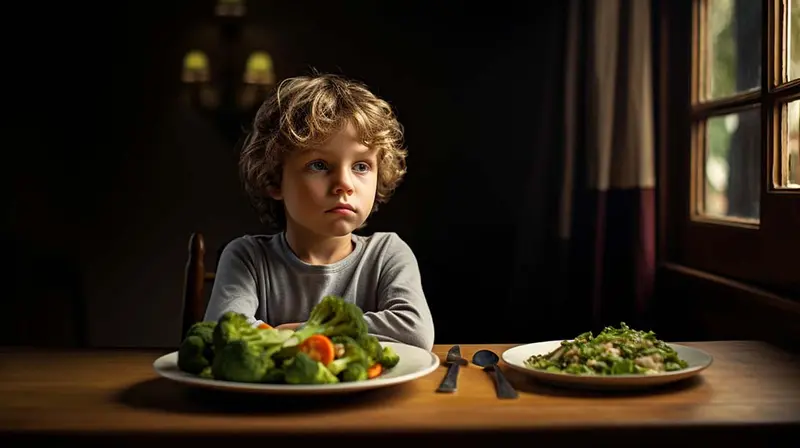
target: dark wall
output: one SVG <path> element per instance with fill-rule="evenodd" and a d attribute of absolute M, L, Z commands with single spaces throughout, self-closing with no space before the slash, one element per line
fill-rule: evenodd
<path fill-rule="evenodd" d="M 554 241 L 551 223 L 558 185 L 549 177 L 558 167 L 564 3 L 495 2 L 445 6 L 434 2 L 351 2 L 310 6 L 301 2 L 251 2 L 250 16 L 233 51 L 224 46 L 211 13 L 213 1 L 130 2 L 94 12 L 85 4 L 11 11 L 5 20 L 29 25 L 17 33 L 4 26 L 7 112 L 13 117 L 2 123 L 6 144 L 3 178 L 10 196 L 1 234 L 7 257 L 15 263 L 6 276 L 13 292 L 2 299 L 18 313 L 27 313 L 14 330 L 3 330 L 5 342 L 33 342 L 24 322 L 53 322 L 53 333 L 74 334 L 73 315 L 84 319 L 88 344 L 106 346 L 167 346 L 175 344 L 180 320 L 182 281 L 188 235 L 195 230 L 205 232 L 211 253 L 232 237 L 261 229 L 238 185 L 234 142 L 214 116 L 200 113 L 181 102 L 180 62 L 188 48 L 204 49 L 212 59 L 227 56 L 241 61 L 250 49 L 261 48 L 273 54 L 278 79 L 306 72 L 312 67 L 361 79 L 394 105 L 405 128 L 410 153 L 408 178 L 388 205 L 373 218 L 367 231 L 395 231 L 408 241 L 419 258 L 425 287 L 437 326 L 437 342 L 508 341 L 547 336 L 545 323 L 558 317 L 535 315 Z"/>

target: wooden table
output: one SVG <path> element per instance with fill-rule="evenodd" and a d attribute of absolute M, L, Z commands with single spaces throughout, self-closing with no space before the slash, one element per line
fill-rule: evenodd
<path fill-rule="evenodd" d="M 613 446 L 667 444 L 710 436 L 714 442 L 756 443 L 782 435 L 796 435 L 800 429 L 800 358 L 767 345 L 750 341 L 685 343 L 710 352 L 716 360 L 700 377 L 683 384 L 647 393 L 586 393 L 548 387 L 506 369 L 510 381 L 522 392 L 519 400 L 497 400 L 490 377 L 475 366 L 462 367 L 457 394 L 439 394 L 434 392 L 445 371 L 444 365 L 427 377 L 400 386 L 351 396 L 304 398 L 242 395 L 191 389 L 156 376 L 151 362 L 164 351 L 99 350 L 79 351 L 54 351 L 15 349 L 0 349 L 0 447 L 43 440 L 70 440 L 96 446 L 121 446 L 164 441 L 183 443 L 185 447 L 243 441 L 270 444 L 280 440 L 328 436 L 327 440 L 378 438 L 381 446 L 414 443 L 435 439 L 471 445 L 483 441 L 516 438 L 526 442 L 568 443 L 605 440 Z M 500 353 L 512 345 L 462 345 L 463 356 L 470 357 L 478 348 L 488 348 Z M 449 346 L 437 345 L 434 351 L 442 358 Z"/>

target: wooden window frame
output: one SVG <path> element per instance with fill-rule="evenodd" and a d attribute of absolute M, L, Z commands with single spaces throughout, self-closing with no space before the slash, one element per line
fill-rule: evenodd
<path fill-rule="evenodd" d="M 658 63 L 655 71 L 658 84 L 658 118 L 659 262 L 681 265 L 759 286 L 790 297 L 800 297 L 800 190 L 776 189 L 773 185 L 781 165 L 772 163 L 780 152 L 781 137 L 781 111 L 774 107 L 776 103 L 800 98 L 800 79 L 779 86 L 782 26 L 782 0 L 763 0 L 762 79 L 761 90 L 726 99 L 700 104 L 694 102 L 698 92 L 699 74 L 693 69 L 703 56 L 699 50 L 698 16 L 702 15 L 704 0 L 657 0 L 656 20 Z M 714 114 L 734 112 L 759 101 L 761 109 L 761 167 L 760 222 L 755 223 L 744 220 L 720 220 L 696 215 L 698 172 L 695 145 L 702 136 L 693 125 L 696 118 Z"/>

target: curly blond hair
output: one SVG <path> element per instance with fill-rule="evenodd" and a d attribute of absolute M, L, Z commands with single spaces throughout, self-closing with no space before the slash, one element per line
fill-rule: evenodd
<path fill-rule="evenodd" d="M 289 152 L 319 146 L 347 124 L 352 124 L 363 144 L 378 151 L 378 176 L 375 203 L 371 212 L 377 211 L 379 204 L 386 203 L 403 178 L 406 172 L 405 160 L 407 152 L 403 145 L 403 129 L 389 104 L 375 95 L 362 83 L 336 75 L 315 73 L 311 75 L 289 78 L 282 81 L 260 107 L 255 116 L 252 130 L 241 152 L 239 166 L 245 189 L 262 222 L 277 229 L 285 229 L 286 221 L 283 205 L 268 195 L 269 188 L 280 188 L 284 158 Z"/>

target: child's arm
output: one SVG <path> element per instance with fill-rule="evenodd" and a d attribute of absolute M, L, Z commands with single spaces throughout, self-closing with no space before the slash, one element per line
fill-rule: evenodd
<path fill-rule="evenodd" d="M 256 282 L 256 268 L 251 251 L 246 246 L 246 242 L 242 239 L 236 239 L 229 243 L 223 251 L 220 257 L 210 298 L 206 310 L 204 320 L 217 321 L 225 312 L 232 311 L 244 314 L 253 325 L 257 325 L 263 322 L 254 318 L 259 305 Z"/>
<path fill-rule="evenodd" d="M 397 236 L 393 236 L 387 252 L 388 258 L 382 270 L 378 288 L 377 304 L 378 312 L 365 312 L 364 316 L 369 326 L 369 332 L 376 335 L 379 339 L 404 343 L 431 350 L 434 342 L 434 327 L 431 313 L 422 288 L 420 272 L 416 258 L 409 246 Z"/>

